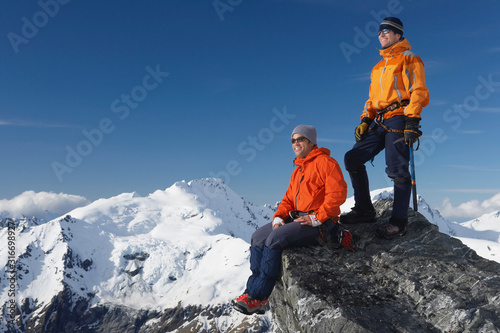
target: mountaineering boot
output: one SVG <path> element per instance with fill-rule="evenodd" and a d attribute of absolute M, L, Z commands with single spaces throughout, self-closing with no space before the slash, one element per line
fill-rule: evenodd
<path fill-rule="evenodd" d="M 235 304 L 240 301 L 246 298 L 247 298 L 248 294 L 246 290 L 242 295 L 238 296 L 234 301 L 233 299 L 233 304 Z"/>
<path fill-rule="evenodd" d="M 350 247 L 352 243 L 352 235 L 348 230 L 341 228 L 340 227 L 338 234 L 338 240 L 340 244 L 340 246 L 348 249 L 354 252 L 354 250 Z"/>
<path fill-rule="evenodd" d="M 356 207 L 351 208 L 350 212 L 340 215 L 339 222 L 343 224 L 369 223 L 376 222 L 376 213 L 373 207 L 367 210 Z"/>
<path fill-rule="evenodd" d="M 263 302 L 262 300 L 261 307 L 262 314 L 264 314 L 267 309 L 268 305 L 268 299 L 265 299 Z"/>
<path fill-rule="evenodd" d="M 264 314 L 267 308 L 268 299 L 273 289 L 281 269 L 281 257 L 282 249 L 273 249 L 266 247 L 262 248 L 251 246 L 251 254 L 250 263 L 252 274 L 247 283 L 247 290 L 232 303 L 236 310 L 247 315 L 255 314 Z"/>
<path fill-rule="evenodd" d="M 394 217 L 391 217 L 388 222 L 379 227 L 376 231 L 376 235 L 387 240 L 391 240 L 397 237 L 402 236 L 406 233 L 407 229 L 407 223 L 408 223 L 407 219 Z"/>
<path fill-rule="evenodd" d="M 379 227 L 376 231 L 377 236 L 390 240 L 403 235 L 406 233 L 408 221 L 408 209 L 411 193 L 411 183 L 409 179 L 395 179 L 394 184 L 394 198 L 392 216 L 387 223 Z"/>
<path fill-rule="evenodd" d="M 327 237 L 326 242 L 327 240 L 327 246 L 335 248 L 339 248 L 343 247 L 349 249 L 354 252 L 350 247 L 352 243 L 352 235 L 348 230 L 344 228 L 340 225 L 336 223 L 334 227 L 330 233 Z"/>
<path fill-rule="evenodd" d="M 235 310 L 247 315 L 258 314 L 264 314 L 267 308 L 268 300 L 268 299 L 262 301 L 254 299 L 251 298 L 247 296 L 247 297 L 243 298 L 239 301 L 233 304 Z"/>

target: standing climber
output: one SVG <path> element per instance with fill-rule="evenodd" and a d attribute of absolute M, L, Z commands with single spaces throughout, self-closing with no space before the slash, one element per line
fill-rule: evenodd
<path fill-rule="evenodd" d="M 356 142 L 352 149 L 345 154 L 345 168 L 349 173 L 354 191 L 355 204 L 351 211 L 340 216 L 340 223 L 347 224 L 374 222 L 376 214 L 370 198 L 369 183 L 365 163 L 385 149 L 386 173 L 394 182 L 394 198 L 392 215 L 389 221 L 377 229 L 377 235 L 389 239 L 402 235 L 406 232 L 408 221 L 408 210 L 411 193 L 411 177 L 409 171 L 409 150 L 422 134 L 420 130 L 421 111 L 429 102 L 429 96 L 425 81 L 424 65 L 421 59 L 410 50 L 410 43 L 403 36 L 403 24 L 400 19 L 393 17 L 386 17 L 379 26 L 380 55 L 384 58 L 372 69 L 369 96 L 361 116 L 361 123 L 355 129 Z"/>

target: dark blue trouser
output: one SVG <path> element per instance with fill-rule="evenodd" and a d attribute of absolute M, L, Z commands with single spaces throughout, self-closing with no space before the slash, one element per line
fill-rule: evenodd
<path fill-rule="evenodd" d="M 399 219 L 407 219 L 409 203 L 411 195 L 411 177 L 409 171 L 409 149 L 404 142 L 404 134 L 396 132 L 389 132 L 381 126 L 373 122 L 363 140 L 356 143 L 351 150 L 346 153 L 344 159 L 345 166 L 350 175 L 354 192 L 355 206 L 359 208 L 368 210 L 373 209 L 372 206 L 369 191 L 369 186 L 365 163 L 370 160 L 383 150 L 385 149 L 386 171 L 387 175 L 394 181 L 394 199 L 392 216 Z M 384 120 L 383 124 L 390 129 L 404 130 L 405 126 L 405 118 L 401 115 Z"/>
<path fill-rule="evenodd" d="M 272 230 L 272 223 L 267 224 L 255 231 L 252 237 L 250 251 L 250 268 L 252 273 L 247 282 L 246 290 L 250 297 L 259 300 L 265 300 L 270 296 L 281 269 L 281 255 L 284 248 L 292 246 L 300 246 L 317 245 L 320 235 L 318 227 L 304 226 L 296 222 L 291 222 Z M 328 220 L 321 225 L 322 231 L 326 234 L 331 232 L 336 225 L 332 220 Z"/>

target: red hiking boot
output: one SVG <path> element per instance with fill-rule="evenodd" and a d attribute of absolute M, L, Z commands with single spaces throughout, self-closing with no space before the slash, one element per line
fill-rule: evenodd
<path fill-rule="evenodd" d="M 254 299 L 250 298 L 247 294 L 246 296 L 235 303 L 234 304 L 234 308 L 238 311 L 242 313 L 247 315 L 258 314 L 263 314 L 265 313 L 268 302 L 268 300 L 261 301 Z M 243 295 L 237 298 L 237 299 L 243 296 Z"/>
<path fill-rule="evenodd" d="M 245 291 L 243 294 L 236 298 L 236 299 L 237 300 L 232 302 L 236 303 L 242 300 L 248 296 L 248 295 Z"/>

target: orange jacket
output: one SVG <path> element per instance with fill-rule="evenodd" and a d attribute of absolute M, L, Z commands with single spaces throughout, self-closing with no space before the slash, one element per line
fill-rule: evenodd
<path fill-rule="evenodd" d="M 425 82 L 425 76 L 424 65 L 421 59 L 417 55 L 410 51 L 411 47 L 409 41 L 404 39 L 385 49 L 380 50 L 380 54 L 383 58 L 373 69 L 371 75 L 371 82 L 369 94 L 369 98 L 366 103 L 361 118 L 366 117 L 374 119 L 377 111 L 382 109 L 397 101 L 406 99 L 410 99 L 410 104 L 404 108 L 402 107 L 393 111 L 389 111 L 384 114 L 384 118 L 390 118 L 396 115 L 403 115 L 420 118 L 420 114 L 423 107 L 427 106 L 429 102 L 429 94 Z"/>
<path fill-rule="evenodd" d="M 296 210 L 307 212 L 313 210 L 321 223 L 331 218 L 336 218 L 340 213 L 340 206 L 345 202 L 347 193 L 347 185 L 343 177 L 342 171 L 336 160 L 331 157 L 329 149 L 316 147 L 304 158 L 295 158 L 294 162 L 297 167 L 292 174 L 289 186 L 273 218 L 278 216 L 285 220 L 288 216 L 289 211 Z"/>

